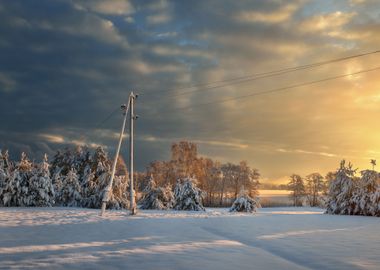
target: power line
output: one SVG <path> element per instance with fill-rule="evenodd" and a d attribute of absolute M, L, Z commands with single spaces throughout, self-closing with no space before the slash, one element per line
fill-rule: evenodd
<path fill-rule="evenodd" d="M 169 98 L 188 94 L 196 92 L 219 88 L 234 85 L 265 78 L 282 75 L 288 73 L 312 68 L 324 65 L 343 61 L 365 56 L 378 53 L 380 52 L 380 50 L 364 53 L 343 57 L 320 62 L 313 63 L 294 67 L 290 67 L 272 71 L 259 73 L 238 77 L 222 80 L 207 83 L 192 85 L 192 86 L 174 89 L 165 89 L 156 91 L 149 94 L 156 94 L 166 92 L 172 92 L 189 89 L 189 91 L 185 91 L 181 93 L 177 93 L 169 96 Z M 223 83 L 220 85 L 213 85 L 218 83 Z M 202 86 L 206 86 L 204 88 L 197 88 Z"/>
<path fill-rule="evenodd" d="M 93 127 L 95 128 L 93 129 L 96 129 L 103 125 L 106 122 L 118 111 L 121 109 L 119 107 L 114 110 L 106 117 Z"/>
<path fill-rule="evenodd" d="M 79 138 L 79 141 L 81 141 L 85 139 L 89 134 L 91 132 L 95 129 L 95 130 L 99 128 L 100 127 L 112 117 L 116 112 L 120 110 L 119 106 L 118 108 L 115 109 L 109 114 L 95 125 L 94 126 L 91 130 L 89 129 L 82 134 Z"/>
<path fill-rule="evenodd" d="M 313 81 L 306 82 L 298 84 L 272 89 L 240 96 L 230 98 L 217 101 L 213 101 L 205 103 L 196 104 L 194 105 L 176 108 L 172 109 L 173 110 L 162 111 L 159 113 L 166 112 L 170 112 L 180 110 L 184 110 L 191 109 L 197 107 L 205 106 L 213 104 L 222 103 L 245 98 L 249 98 L 255 96 L 267 94 L 284 91 L 309 85 L 311 85 L 319 83 L 338 79 L 350 76 L 352 76 L 360 74 L 378 70 L 380 69 L 380 66 L 371 69 L 361 70 L 356 72 L 345 74 L 335 76 L 322 79 Z"/>

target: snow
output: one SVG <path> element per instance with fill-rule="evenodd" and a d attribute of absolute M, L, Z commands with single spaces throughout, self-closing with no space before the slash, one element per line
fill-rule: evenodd
<path fill-rule="evenodd" d="M 260 208 L 256 214 L 246 213 L 229 213 L 228 209 L 208 208 L 204 211 L 140 210 L 136 216 L 129 216 L 127 211 L 117 210 L 107 211 L 105 216 L 99 217 L 99 210 L 93 209 L 55 207 L 51 208 L 10 208 L 0 208 L 0 269 L 155 269 L 377 269 L 380 264 L 380 219 L 376 217 L 330 215 L 323 214 L 323 209 L 302 207 L 298 208 Z"/>

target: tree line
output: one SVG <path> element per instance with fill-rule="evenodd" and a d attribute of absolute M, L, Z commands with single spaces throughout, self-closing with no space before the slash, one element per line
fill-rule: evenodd
<path fill-rule="evenodd" d="M 24 152 L 19 161 L 11 161 L 7 151 L 0 151 L 0 206 L 68 206 L 96 208 L 100 207 L 105 188 L 109 182 L 111 170 L 111 162 L 103 148 L 99 147 L 93 151 L 86 147 L 79 146 L 73 149 L 69 148 L 58 150 L 49 163 L 47 156 L 40 162 L 31 161 Z M 184 186 L 191 186 L 186 179 L 190 179 L 194 189 L 199 189 L 199 199 L 204 206 L 231 206 L 232 202 L 237 198 L 241 190 L 245 190 L 248 196 L 253 197 L 258 195 L 259 178 L 260 174 L 257 169 L 251 168 L 244 160 L 238 164 L 228 163 L 222 164 L 209 158 L 199 157 L 196 144 L 184 141 L 177 143 L 173 143 L 171 149 L 171 159 L 167 161 L 155 161 L 150 163 L 145 172 L 136 172 L 135 175 L 138 200 L 144 197 L 152 180 L 157 187 L 165 187 L 173 192 L 180 187 L 178 180 L 182 181 Z M 128 172 L 123 159 L 119 158 L 117 164 L 117 171 L 109 202 L 107 207 L 117 209 L 129 207 L 129 179 Z"/>
<path fill-rule="evenodd" d="M 100 146 L 93 153 L 86 147 L 78 147 L 74 149 L 59 150 L 50 163 L 48 161 L 47 155 L 45 155 L 42 161 L 38 163 L 30 160 L 25 153 L 22 153 L 19 161 L 12 161 L 9 157 L 8 151 L 0 152 L 0 206 L 68 206 L 79 207 L 100 208 L 104 190 L 108 183 L 110 175 L 110 162 L 105 151 Z M 125 169 L 122 173 L 124 164 L 120 161 L 118 164 L 118 174 L 115 178 L 112 195 L 108 203 L 108 207 L 118 209 L 128 207 L 129 203 L 128 198 L 128 176 Z"/>
<path fill-rule="evenodd" d="M 147 168 L 145 175 L 146 181 L 140 181 L 142 187 L 146 186 L 150 177 L 153 177 L 158 186 L 175 186 L 177 179 L 191 177 L 197 180 L 197 186 L 204 191 L 204 199 L 203 201 L 205 206 L 230 206 L 234 200 L 238 197 L 240 191 L 245 190 L 251 198 L 258 196 L 259 179 L 260 175 L 258 170 L 249 166 L 246 161 L 242 161 L 237 164 L 229 163 L 221 163 L 209 158 L 199 157 L 196 144 L 186 141 L 182 141 L 177 143 L 173 143 L 171 147 L 171 159 L 167 161 L 155 161 L 150 163 Z"/>
<path fill-rule="evenodd" d="M 360 176 L 357 176 L 357 169 L 353 169 L 353 165 L 342 160 L 338 169 L 334 172 L 330 172 L 324 177 L 318 173 L 313 173 L 308 175 L 304 178 L 297 174 L 292 174 L 288 183 L 288 189 L 291 190 L 290 198 L 291 198 L 294 206 L 302 206 L 306 200 L 307 205 L 326 208 L 326 213 L 333 214 L 353 215 L 380 216 L 380 176 L 379 172 L 375 171 L 373 166 L 372 170 L 364 170 L 360 172 Z M 372 159 L 371 164 L 375 163 Z"/>
<path fill-rule="evenodd" d="M 292 200 L 293 206 L 301 206 L 305 204 L 314 207 L 319 206 L 323 207 L 325 202 L 324 199 L 327 194 L 330 183 L 334 176 L 330 172 L 324 177 L 319 173 L 312 173 L 303 178 L 297 174 L 293 174 L 291 175 L 287 184 L 287 189 L 291 191 L 290 198 Z"/>

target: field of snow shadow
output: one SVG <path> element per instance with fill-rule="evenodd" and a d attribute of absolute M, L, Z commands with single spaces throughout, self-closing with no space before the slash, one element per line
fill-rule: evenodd
<path fill-rule="evenodd" d="M 99 210 L 75 208 L 0 208 L 0 269 L 230 269 L 379 269 L 380 261 L 380 218 L 369 217 L 337 216 L 324 215 L 322 209 L 308 208 L 261 208 L 257 214 L 228 213 L 227 209 L 209 209 L 205 212 L 157 211 L 140 211 L 137 216 L 129 216 L 127 211 L 107 211 L 106 217 L 99 217 Z"/>

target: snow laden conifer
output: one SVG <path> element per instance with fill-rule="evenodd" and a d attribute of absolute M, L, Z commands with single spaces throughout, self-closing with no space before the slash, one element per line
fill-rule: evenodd
<path fill-rule="evenodd" d="M 70 169 L 66 176 L 65 176 L 63 180 L 61 192 L 60 197 L 61 206 L 65 206 L 76 207 L 81 206 L 80 203 L 82 199 L 81 194 L 81 187 L 79 181 L 78 176 L 75 170 L 76 169 Z"/>
<path fill-rule="evenodd" d="M 95 151 L 94 155 L 91 159 L 91 163 L 85 168 L 83 177 L 82 178 L 83 196 L 82 203 L 83 207 L 94 208 L 100 208 L 103 196 L 104 191 L 108 183 L 110 175 L 110 162 L 108 158 L 106 153 L 102 147 L 98 147 Z"/>
<path fill-rule="evenodd" d="M 5 164 L 5 160 L 2 152 L 0 148 L 0 206 L 3 206 L 3 194 L 6 185 L 9 180 L 9 171 Z"/>
<path fill-rule="evenodd" d="M 371 203 L 370 207 L 369 212 L 372 216 L 375 216 L 380 217 L 380 184 L 379 182 L 376 188 L 376 189 L 372 195 L 371 193 Z"/>
<path fill-rule="evenodd" d="M 351 198 L 352 205 L 355 205 L 355 209 L 353 214 L 358 215 L 373 216 L 377 216 L 378 200 L 376 203 L 376 196 L 374 196 L 379 186 L 379 173 L 373 170 L 365 170 L 361 172 L 362 177 L 360 179 L 357 184 L 357 188 L 354 192 L 352 199 Z"/>
<path fill-rule="evenodd" d="M 114 180 L 108 203 L 107 202 L 107 207 L 110 209 L 125 209 L 129 208 L 129 183 L 127 177 L 124 175 L 118 175 L 114 177 Z"/>
<path fill-rule="evenodd" d="M 97 208 L 99 205 L 99 196 L 98 192 L 100 192 L 98 189 L 98 183 L 95 178 L 95 174 L 90 167 L 88 167 L 84 170 L 84 174 L 82 177 L 82 189 L 81 187 L 82 195 L 82 199 L 81 204 L 83 207 L 92 208 Z"/>
<path fill-rule="evenodd" d="M 24 152 L 21 155 L 21 160 L 17 164 L 9 173 L 9 177 L 4 186 L 3 191 L 3 206 L 27 206 L 30 204 L 29 197 L 29 179 L 31 178 L 33 171 L 33 164 L 29 160 Z"/>
<path fill-rule="evenodd" d="M 35 168 L 32 176 L 29 180 L 28 202 L 28 206 L 52 206 L 54 203 L 54 197 L 55 195 L 51 178 L 50 179 L 49 165 L 47 155 L 45 154 L 42 162 Z"/>
<path fill-rule="evenodd" d="M 144 190 L 144 196 L 141 201 L 140 206 L 141 209 L 151 209 L 164 210 L 171 209 L 173 206 L 174 200 L 174 196 L 172 191 L 170 185 L 168 185 L 165 187 L 158 187 L 152 175 L 151 175 L 149 179 L 149 181 L 145 189 Z"/>
<path fill-rule="evenodd" d="M 257 199 L 251 198 L 248 194 L 248 192 L 243 189 L 243 190 L 240 191 L 239 195 L 234 202 L 229 211 L 232 212 L 247 212 L 251 213 L 256 212 L 258 207 L 260 207 L 260 205 Z"/>
<path fill-rule="evenodd" d="M 179 210 L 202 211 L 206 211 L 202 204 L 203 194 L 202 190 L 196 186 L 197 182 L 196 179 L 187 177 L 189 178 L 178 179 L 174 190 L 175 202 L 174 210 Z"/>
<path fill-rule="evenodd" d="M 55 205 L 62 205 L 63 203 L 62 193 L 63 187 L 63 178 L 64 178 L 58 170 L 53 176 L 52 178 L 51 178 L 55 196 L 54 201 L 55 199 Z"/>
<path fill-rule="evenodd" d="M 326 213 L 333 214 L 342 214 L 351 215 L 355 213 L 356 203 L 352 200 L 356 188 L 357 188 L 354 175 L 356 171 L 352 168 L 352 164 L 350 162 L 347 167 L 343 159 L 340 164 L 340 168 L 336 171 L 336 178 L 331 182 L 327 199 L 326 206 Z"/>

